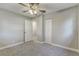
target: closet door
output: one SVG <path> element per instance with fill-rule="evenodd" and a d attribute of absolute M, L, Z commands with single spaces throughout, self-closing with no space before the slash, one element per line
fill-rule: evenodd
<path fill-rule="evenodd" d="M 25 42 L 32 40 L 32 21 L 30 20 L 25 20 Z"/>
<path fill-rule="evenodd" d="M 45 20 L 45 42 L 51 42 L 52 40 L 52 19 L 47 19 L 49 20 Z"/>

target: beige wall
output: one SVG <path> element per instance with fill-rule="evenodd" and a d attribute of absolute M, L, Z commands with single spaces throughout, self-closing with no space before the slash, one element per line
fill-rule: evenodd
<path fill-rule="evenodd" d="M 27 18 L 23 16 L 13 13 L 7 10 L 1 9 L 0 10 L 0 47 L 2 47 L 13 44 L 20 42 L 23 42 L 24 38 L 24 20 L 27 20 Z"/>

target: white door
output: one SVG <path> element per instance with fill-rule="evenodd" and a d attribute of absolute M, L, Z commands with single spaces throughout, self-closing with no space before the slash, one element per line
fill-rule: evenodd
<path fill-rule="evenodd" d="M 32 21 L 30 20 L 25 20 L 25 42 L 32 40 Z"/>
<path fill-rule="evenodd" d="M 52 20 L 50 18 L 49 20 L 45 20 L 45 42 L 51 42 L 52 38 Z"/>

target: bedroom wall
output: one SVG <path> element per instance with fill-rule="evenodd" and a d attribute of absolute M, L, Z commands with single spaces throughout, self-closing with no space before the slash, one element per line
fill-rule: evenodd
<path fill-rule="evenodd" d="M 55 13 L 51 16 L 49 15 L 48 19 L 47 17 L 44 19 L 47 19 L 52 21 L 52 25 L 51 25 L 52 29 L 53 30 L 51 30 L 52 34 L 50 33 L 52 35 L 52 39 L 50 38 L 48 39 L 48 41 L 51 40 L 50 42 L 53 43 L 67 47 L 73 48 L 77 49 L 78 48 L 78 44 L 77 33 L 77 15 L 78 17 L 77 12 L 77 7 L 72 7 L 74 8 L 71 8 L 64 10 L 59 11 Z M 49 37 L 50 37 L 48 33 L 50 32 L 50 30 L 51 28 L 47 27 L 50 29 L 48 31 L 45 32 L 47 32 L 45 37 Z M 50 26 L 50 24 L 46 24 L 47 26 L 45 27 L 49 26 Z M 46 28 L 45 30 L 47 30 Z M 47 21 L 48 20 L 46 20 L 46 21 Z"/>
<path fill-rule="evenodd" d="M 78 48 L 78 43 L 77 34 L 76 29 L 77 31 L 76 24 L 76 8 L 72 8 L 70 9 L 59 13 L 57 17 L 56 15 L 54 19 L 55 21 L 54 22 L 55 26 L 54 31 L 55 29 L 55 34 L 52 34 L 56 36 L 57 37 L 53 37 L 52 42 L 55 43 L 65 46 L 73 48 Z M 54 32 L 53 31 L 53 33 L 54 33 Z"/>
<path fill-rule="evenodd" d="M 7 10 L 1 9 L 0 7 L 0 47 L 2 47 L 13 44 L 21 42 L 25 41 L 24 40 L 24 24 L 25 26 L 24 21 L 30 19 L 28 18 L 18 14 L 13 13 Z"/>
<path fill-rule="evenodd" d="M 79 15 L 78 17 L 79 13 L 79 6 L 74 6 L 76 7 L 72 7 L 67 9 L 62 10 L 49 14 L 45 15 L 43 20 L 41 17 L 41 16 L 34 19 L 34 22 L 35 20 L 37 24 L 36 35 L 38 36 L 35 36 L 39 38 L 38 39 L 39 41 L 43 41 L 53 43 L 66 47 L 77 49 L 79 48 L 79 34 L 78 36 L 79 32 Z M 45 37 L 45 39 L 41 39 L 44 37 Z M 44 28 L 42 26 L 44 25 Z M 44 23 L 43 21 L 44 19 Z M 43 22 L 44 24 L 42 24 Z M 44 33 L 43 31 L 44 30 Z"/>

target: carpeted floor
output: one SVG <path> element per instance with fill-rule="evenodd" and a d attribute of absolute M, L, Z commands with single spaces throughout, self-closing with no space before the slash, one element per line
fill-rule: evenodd
<path fill-rule="evenodd" d="M 79 54 L 75 52 L 63 49 L 63 48 L 56 47 L 45 43 L 44 44 L 33 42 L 35 41 L 32 41 L 28 42 L 24 44 L 19 45 L 11 48 L 3 49 L 5 50 L 0 50 L 0 55 L 3 56 L 79 56 Z"/>

